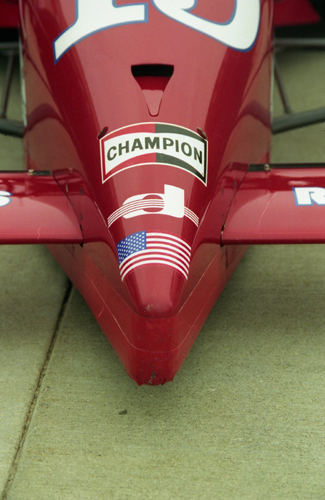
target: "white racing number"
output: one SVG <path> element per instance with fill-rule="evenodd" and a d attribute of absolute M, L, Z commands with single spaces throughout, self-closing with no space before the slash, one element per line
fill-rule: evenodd
<path fill-rule="evenodd" d="M 197 0 L 151 0 L 152 5 L 164 15 L 186 26 L 212 38 L 234 49 L 244 51 L 250 50 L 254 44 L 258 33 L 260 20 L 260 0 L 235 0 L 233 13 L 227 23 L 217 23 L 200 17 L 190 12 L 197 6 Z M 148 23 L 148 2 L 137 2 L 122 6 L 115 6 L 115 0 L 76 0 L 76 21 L 60 35 L 54 42 L 54 57 L 56 62 L 64 53 L 81 40 L 101 30 L 132 23 Z"/>
<path fill-rule="evenodd" d="M 235 6 L 231 17 L 227 23 L 216 23 L 199 17 L 189 12 L 192 9 L 196 6 L 197 0 L 152 0 L 152 2 L 162 13 L 178 22 L 183 24 L 212 38 L 232 48 L 243 51 L 249 50 L 253 45 L 258 33 L 260 18 L 260 0 L 235 0 Z"/>
<path fill-rule="evenodd" d="M 143 3 L 118 7 L 114 5 L 115 0 L 76 0 L 76 22 L 60 35 L 54 42 L 54 56 L 56 61 L 69 49 L 74 45 L 83 39 L 99 31 L 120 25 L 132 23 L 147 22 L 147 4 Z"/>

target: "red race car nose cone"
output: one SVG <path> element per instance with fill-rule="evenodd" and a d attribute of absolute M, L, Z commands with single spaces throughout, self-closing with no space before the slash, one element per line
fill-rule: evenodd
<path fill-rule="evenodd" d="M 167 265 L 158 263 L 156 264 L 147 264 L 135 269 L 129 273 L 125 279 L 125 282 L 128 287 L 134 303 L 134 310 L 141 316 L 152 318 L 168 318 L 173 316 L 178 310 L 180 293 L 186 280 L 183 274 L 179 271 Z"/>
<path fill-rule="evenodd" d="M 177 236 L 163 232 L 153 231 L 139 231 L 124 238 L 117 244 L 118 259 L 121 278 L 127 286 L 134 301 L 134 307 L 138 314 L 155 318 L 170 317 L 176 309 L 181 288 L 188 277 L 191 255 L 191 248 L 189 244 Z"/>

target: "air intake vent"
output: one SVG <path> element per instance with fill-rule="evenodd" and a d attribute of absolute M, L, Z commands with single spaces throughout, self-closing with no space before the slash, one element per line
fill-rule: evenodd
<path fill-rule="evenodd" d="M 140 77 L 164 77 L 169 79 L 173 75 L 174 69 L 173 65 L 157 64 L 148 64 L 144 65 L 135 65 L 131 67 L 132 73 L 135 78 Z"/>
<path fill-rule="evenodd" d="M 156 64 L 147 65 L 135 65 L 131 67 L 132 74 L 142 90 L 146 101 L 149 113 L 152 116 L 158 116 L 164 91 L 174 71 L 174 67 L 172 65 Z"/>

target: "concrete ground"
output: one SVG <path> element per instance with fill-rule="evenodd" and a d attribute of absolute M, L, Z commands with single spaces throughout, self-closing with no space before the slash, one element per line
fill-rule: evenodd
<path fill-rule="evenodd" d="M 173 382 L 160 387 L 137 386 L 127 375 L 82 298 L 74 288 L 70 289 L 67 279 L 45 247 L 11 246 L 0 248 L 0 500 L 105 500 L 109 499 L 228 500 L 324 500 L 325 496 L 325 326 L 324 318 L 325 284 L 325 251 L 322 245 L 251 247 L 211 313 L 187 359 Z M 281 54 L 281 63 L 297 110 L 325 105 L 325 52 L 299 52 Z M 273 161 L 325 161 L 325 123 L 278 135 L 274 139 Z M 0 163 L 2 169 L 21 169 L 21 140 L 0 136 Z M 11 116 L 19 116 L 19 100 L 17 96 L 10 109 Z"/>

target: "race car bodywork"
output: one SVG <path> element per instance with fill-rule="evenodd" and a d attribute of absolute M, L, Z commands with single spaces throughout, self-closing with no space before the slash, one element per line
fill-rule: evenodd
<path fill-rule="evenodd" d="M 244 253 L 247 243 L 324 241 L 324 226 L 314 208 L 325 204 L 325 178 L 321 167 L 305 165 L 297 169 L 284 165 L 280 168 L 269 165 L 271 141 L 271 95 L 273 44 L 273 3 L 269 0 L 221 0 L 217 1 L 167 0 L 135 1 L 91 0 L 64 1 L 21 0 L 20 7 L 23 87 L 26 98 L 24 141 L 26 173 L 0 173 L 0 209 L 3 222 L 0 237 L 2 243 L 47 243 L 51 251 L 86 300 L 131 377 L 139 384 L 161 384 L 173 379 L 197 336 L 210 310 Z M 315 221 L 314 233 L 309 228 L 311 211 Z"/>

